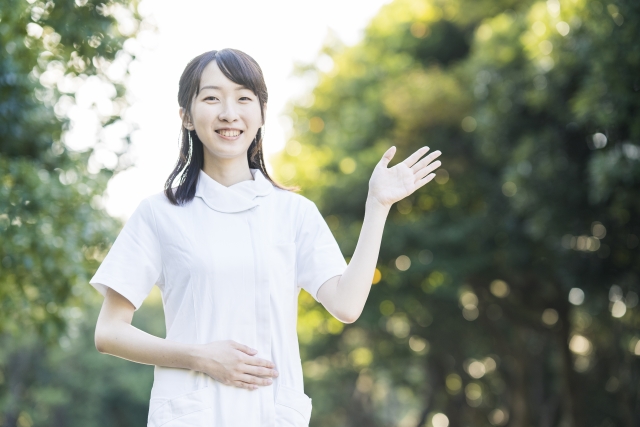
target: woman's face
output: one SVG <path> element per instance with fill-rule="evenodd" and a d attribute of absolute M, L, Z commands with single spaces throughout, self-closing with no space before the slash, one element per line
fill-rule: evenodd
<path fill-rule="evenodd" d="M 259 99 L 251 90 L 232 81 L 225 76 L 217 65 L 216 61 L 212 61 L 204 69 L 200 83 L 199 92 L 192 101 L 191 112 L 191 120 L 184 124 L 188 130 L 195 130 L 205 149 L 205 159 L 210 156 L 227 159 L 243 156 L 245 158 L 249 147 L 262 123 L 262 119 Z"/>

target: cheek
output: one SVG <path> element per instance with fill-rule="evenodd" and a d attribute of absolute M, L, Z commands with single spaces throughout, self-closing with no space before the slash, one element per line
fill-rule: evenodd
<path fill-rule="evenodd" d="M 262 124 L 262 120 L 263 122 L 261 111 L 258 105 L 257 107 L 252 107 L 248 112 L 248 120 L 250 120 L 251 124 L 251 126 L 258 128 L 263 125 Z"/>
<path fill-rule="evenodd" d="M 198 125 L 202 126 L 207 124 L 211 122 L 211 118 L 215 116 L 215 112 L 213 106 L 202 105 L 198 105 L 193 111 L 194 125 Z"/>

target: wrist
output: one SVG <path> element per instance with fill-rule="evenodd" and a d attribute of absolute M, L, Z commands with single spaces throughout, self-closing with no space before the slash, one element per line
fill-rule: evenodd
<path fill-rule="evenodd" d="M 382 203 L 374 196 L 369 193 L 367 197 L 365 207 L 367 211 L 372 211 L 381 213 L 386 214 L 390 211 L 391 205 L 387 205 Z"/>
<path fill-rule="evenodd" d="M 201 364 L 202 358 L 200 352 L 200 345 L 190 345 L 186 347 L 185 355 L 186 353 L 186 360 L 187 368 L 191 370 L 198 371 L 202 370 Z"/>

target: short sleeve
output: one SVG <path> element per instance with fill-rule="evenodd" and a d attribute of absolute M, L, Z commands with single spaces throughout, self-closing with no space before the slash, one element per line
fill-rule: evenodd
<path fill-rule="evenodd" d="M 90 282 L 90 284 L 105 297 L 108 286 L 125 297 L 138 309 L 153 287 L 160 279 L 162 267 L 159 241 L 152 209 L 149 200 L 145 199 L 140 204 L 128 220 Z"/>
<path fill-rule="evenodd" d="M 296 244 L 297 286 L 307 291 L 317 301 L 317 293 L 322 284 L 331 278 L 344 273 L 347 265 L 338 245 L 327 224 L 315 204 L 312 201 L 306 209 L 297 234 Z"/>

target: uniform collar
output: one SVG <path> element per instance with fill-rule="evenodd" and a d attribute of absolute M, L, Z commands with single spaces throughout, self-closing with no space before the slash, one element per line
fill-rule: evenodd
<path fill-rule="evenodd" d="M 262 173 L 259 169 L 249 169 L 254 179 L 242 181 L 229 187 L 224 186 L 209 176 L 202 170 L 200 170 L 196 188 L 195 197 L 200 197 L 208 207 L 214 210 L 225 213 L 234 213 L 244 211 L 259 205 L 259 197 L 267 196 L 273 189 L 273 185 Z"/>

